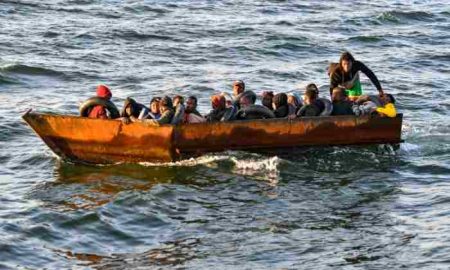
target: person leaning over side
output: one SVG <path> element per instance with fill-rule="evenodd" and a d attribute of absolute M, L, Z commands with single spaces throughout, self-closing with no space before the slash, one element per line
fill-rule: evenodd
<path fill-rule="evenodd" d="M 353 57 L 351 53 L 347 52 L 343 52 L 341 56 L 338 64 L 330 65 L 329 73 L 330 77 L 330 97 L 334 88 L 340 86 L 345 88 L 348 95 L 349 99 L 353 101 L 362 95 L 362 90 L 361 83 L 359 77 L 359 71 L 365 74 L 371 81 L 374 85 L 378 91 L 380 96 L 384 93 L 381 85 L 378 79 L 374 73 L 364 64 Z"/>

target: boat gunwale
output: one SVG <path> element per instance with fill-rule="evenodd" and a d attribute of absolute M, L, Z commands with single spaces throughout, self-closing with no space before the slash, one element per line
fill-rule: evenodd
<path fill-rule="evenodd" d="M 212 122 L 190 123 L 182 123 L 177 125 L 171 124 L 159 124 L 149 125 L 153 127 L 180 127 L 196 125 L 203 125 L 232 124 L 241 123 L 256 122 L 254 123 L 263 122 L 284 122 L 288 123 L 293 122 L 303 122 L 306 120 L 329 120 L 338 118 L 343 119 L 367 120 L 374 118 L 384 118 L 380 116 L 375 116 L 367 115 L 363 116 L 349 115 L 339 115 L 333 116 L 329 116 L 308 116 L 291 119 L 286 118 L 275 118 L 259 119 L 237 120 L 222 122 Z M 79 119 L 87 119 L 97 121 L 110 121 L 122 123 L 120 119 L 121 118 L 111 119 L 89 118 L 76 115 L 69 115 L 54 113 L 44 113 L 34 112 L 30 110 L 21 115 L 26 122 L 25 118 L 28 114 L 32 114 L 46 116 L 61 117 Z M 403 113 L 398 113 L 394 118 L 398 118 L 403 119 Z M 137 124 L 148 125 L 142 122 L 132 122 L 128 124 Z"/>

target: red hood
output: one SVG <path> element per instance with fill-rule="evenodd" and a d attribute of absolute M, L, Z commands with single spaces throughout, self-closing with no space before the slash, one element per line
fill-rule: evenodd
<path fill-rule="evenodd" d="M 97 86 L 97 90 L 96 92 L 97 96 L 102 98 L 109 99 L 112 97 L 112 94 L 108 87 L 104 85 L 99 85 Z"/>

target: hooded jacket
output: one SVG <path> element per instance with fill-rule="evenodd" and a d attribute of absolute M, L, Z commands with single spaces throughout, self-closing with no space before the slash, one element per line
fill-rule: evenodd
<path fill-rule="evenodd" d="M 100 105 L 95 105 L 90 111 L 88 115 L 89 118 L 93 118 L 108 119 L 108 116 L 106 108 Z M 96 91 L 96 93 L 97 97 L 104 98 L 102 99 L 110 100 L 112 96 L 112 94 L 110 90 L 107 86 L 103 85 L 98 85 Z"/>
<path fill-rule="evenodd" d="M 287 95 L 284 93 L 278 93 L 280 94 L 276 94 L 273 98 L 273 103 L 275 104 L 275 108 L 274 113 L 276 118 L 283 118 L 288 116 L 289 112 L 289 107 L 287 101 Z"/>
<path fill-rule="evenodd" d="M 356 60 L 352 62 L 352 67 L 349 73 L 345 74 L 339 64 L 331 73 L 330 76 L 330 97 L 332 94 L 332 90 L 340 85 L 353 79 L 359 70 L 364 73 L 371 81 L 379 92 L 382 88 L 378 79 L 374 73 L 365 65 L 361 62 Z"/>

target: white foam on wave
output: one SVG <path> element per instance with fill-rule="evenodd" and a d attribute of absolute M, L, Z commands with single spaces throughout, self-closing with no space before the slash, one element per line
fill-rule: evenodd
<path fill-rule="evenodd" d="M 282 160 L 279 157 L 275 156 L 274 157 L 259 159 L 239 159 L 233 156 L 231 159 L 233 162 L 235 167 L 234 170 L 235 173 L 254 177 L 258 179 L 265 180 L 269 181 L 272 185 L 277 185 L 280 173 L 279 166 Z"/>
<path fill-rule="evenodd" d="M 245 159 L 241 160 L 234 157 L 230 158 L 235 164 L 235 168 L 243 170 L 254 171 L 262 171 L 260 170 L 269 171 L 278 171 L 278 165 L 280 164 L 281 160 L 281 159 L 276 156 L 268 158 L 266 158 L 261 160 L 255 159 Z"/>
<path fill-rule="evenodd" d="M 409 143 L 403 142 L 405 143 L 400 144 L 400 151 L 406 153 L 411 153 L 418 152 L 420 150 L 420 146 L 416 144 Z"/>
<path fill-rule="evenodd" d="M 403 123 L 402 130 L 402 138 L 422 138 L 430 136 L 443 137 L 447 137 L 450 133 L 450 125 L 448 124 L 446 119 L 441 118 L 439 119 L 431 119 L 424 125 L 423 123 L 416 125 L 411 124 L 413 123 Z"/>
<path fill-rule="evenodd" d="M 206 156 L 202 156 L 195 158 L 191 158 L 174 162 L 157 163 L 149 162 L 140 162 L 139 164 L 143 166 L 150 167 L 162 167 L 160 166 L 167 167 L 191 167 L 201 165 L 205 165 L 217 162 L 218 161 L 228 160 L 231 157 L 224 155 L 204 155 Z"/>

